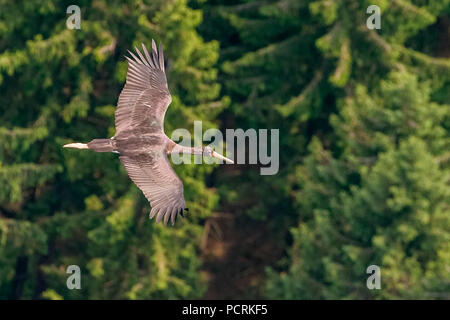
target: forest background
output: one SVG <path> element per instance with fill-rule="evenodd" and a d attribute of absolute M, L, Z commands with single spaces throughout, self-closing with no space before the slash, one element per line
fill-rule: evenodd
<path fill-rule="evenodd" d="M 450 0 L 140 0 L 28 1 L 0 0 L 0 299 L 217 299 L 221 298 L 320 299 L 450 299 Z M 149 205 L 137 187 L 129 180 L 116 155 L 60 148 L 71 141 L 83 142 L 114 135 L 114 111 L 127 72 L 126 51 L 143 43 L 150 47 L 152 37 L 164 44 L 169 88 L 174 99 L 166 114 L 165 129 L 167 134 L 180 127 L 192 131 L 194 121 L 203 120 L 203 128 L 280 129 L 280 169 L 277 175 L 260 176 L 259 165 L 179 165 L 174 168 L 183 181 L 190 214 L 174 227 L 165 227 L 148 219 Z M 68 265 L 79 265 L 82 277 L 80 290 L 69 290 L 66 285 Z M 366 285 L 368 266 L 377 264 L 381 271 L 381 290 L 369 290 Z M 75 3 L 81 10 L 81 28 L 72 30 L 66 27 L 67 8 Z M 370 4 L 381 8 L 381 29 L 370 30 L 366 24 Z"/>

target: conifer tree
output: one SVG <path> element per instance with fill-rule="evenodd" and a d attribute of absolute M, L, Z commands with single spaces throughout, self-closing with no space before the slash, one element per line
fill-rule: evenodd
<path fill-rule="evenodd" d="M 224 205 L 244 210 L 251 217 L 266 220 L 279 227 L 265 238 L 283 240 L 281 230 L 290 230 L 293 243 L 289 250 L 289 260 L 283 260 L 269 270 L 265 293 L 268 298 L 447 298 L 449 279 L 445 272 L 449 263 L 448 248 L 449 227 L 448 178 L 449 97 L 448 92 L 450 60 L 438 52 L 442 35 L 448 32 L 440 23 L 449 17 L 450 1 L 427 1 L 403 0 L 387 1 L 327 0 L 217 1 L 205 7 L 206 22 L 202 31 L 208 39 L 220 39 L 224 93 L 231 97 L 232 102 L 224 117 L 238 126 L 260 128 L 280 127 L 281 170 L 277 176 L 260 177 L 256 171 L 248 170 L 227 179 L 227 186 L 237 186 L 238 192 L 222 191 Z M 380 265 L 382 275 L 382 290 L 368 290 L 366 268 L 372 264 Z M 381 10 L 381 29 L 369 30 L 366 25 L 369 5 L 378 5 Z M 224 27 L 212 29 L 219 24 Z"/>

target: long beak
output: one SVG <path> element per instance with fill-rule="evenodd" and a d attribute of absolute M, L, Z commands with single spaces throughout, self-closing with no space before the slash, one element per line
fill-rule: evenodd
<path fill-rule="evenodd" d="M 225 157 L 224 156 L 213 151 L 212 154 L 213 157 L 223 160 L 228 163 L 233 164 L 234 164 L 234 161 L 231 160 Z"/>

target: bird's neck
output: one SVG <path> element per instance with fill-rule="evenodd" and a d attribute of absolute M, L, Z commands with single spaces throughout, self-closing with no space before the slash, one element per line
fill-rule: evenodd
<path fill-rule="evenodd" d="M 202 155 L 204 150 L 203 149 L 205 148 L 201 147 L 190 147 L 184 146 L 177 144 L 175 144 L 175 145 L 170 152 L 171 153 L 191 154 L 196 155 Z"/>

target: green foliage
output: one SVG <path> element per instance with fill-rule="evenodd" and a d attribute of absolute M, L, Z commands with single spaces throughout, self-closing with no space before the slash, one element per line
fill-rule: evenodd
<path fill-rule="evenodd" d="M 351 115 L 353 121 L 334 121 L 337 132 L 346 132 L 340 136 L 343 145 L 348 146 L 339 158 L 335 158 L 316 139 L 311 146 L 311 153 L 296 173 L 303 185 L 296 198 L 300 212 L 310 218 L 292 230 L 295 244 L 291 253 L 292 260 L 287 274 L 277 275 L 269 270 L 268 294 L 273 297 L 284 298 L 328 299 L 345 298 L 447 298 L 449 277 L 446 268 L 449 262 L 448 250 L 449 222 L 449 172 L 440 165 L 433 150 L 434 146 L 448 143 L 448 136 L 442 135 L 442 118 L 432 112 L 412 129 L 413 121 L 405 119 L 391 123 L 396 117 L 390 116 L 389 108 L 396 108 L 396 101 L 418 85 L 413 76 L 395 73 L 386 82 L 382 82 L 380 93 L 384 98 L 384 116 L 375 116 L 365 106 L 374 107 L 369 98 L 361 100 L 358 113 L 344 112 L 345 117 Z M 382 290 L 368 291 L 365 286 L 365 269 L 372 264 L 380 266 L 382 273 Z M 421 97 L 426 96 L 427 88 L 420 88 L 417 94 L 410 96 L 408 108 L 409 116 L 416 117 L 424 111 Z M 421 126 L 432 126 L 437 135 L 422 134 Z M 365 135 L 360 132 L 363 118 L 367 122 Z M 344 106 L 354 108 L 353 100 Z M 396 128 L 395 133 L 387 130 Z M 447 149 L 435 148 L 440 152 Z M 406 116 L 397 112 L 396 116 Z"/>
<path fill-rule="evenodd" d="M 304 161 L 296 166 L 293 185 L 299 189 L 294 192 L 295 209 L 299 215 L 298 226 L 291 228 L 294 243 L 291 248 L 289 262 L 281 265 L 285 272 L 278 273 L 268 268 L 267 297 L 276 298 L 299 299 L 444 298 L 448 299 L 449 279 L 447 269 L 449 262 L 449 168 L 448 164 L 449 132 L 448 122 L 449 106 L 432 101 L 431 97 L 448 81 L 448 59 L 439 59 L 427 56 L 404 46 L 404 42 L 435 21 L 437 15 L 448 9 L 448 4 L 441 7 L 438 1 L 429 1 L 427 5 L 417 6 L 411 1 L 394 1 L 389 3 L 379 1 L 382 12 L 382 30 L 370 32 L 358 26 L 360 14 L 351 15 L 352 19 L 345 20 L 349 6 L 339 8 L 340 18 L 330 26 L 330 31 L 316 42 L 328 64 L 337 59 L 335 70 L 329 78 L 329 85 L 334 93 L 336 109 L 329 114 L 330 131 L 323 135 L 318 131 L 309 146 L 309 152 Z M 380 266 L 382 290 L 368 290 L 366 286 L 366 268 L 373 264 Z M 429 69 L 437 70 L 437 64 L 446 69 L 447 75 L 429 77 Z M 358 13 L 365 13 L 363 3 Z M 415 57 L 420 57 L 420 64 L 414 62 Z M 343 92 L 334 88 L 345 88 Z"/>
<path fill-rule="evenodd" d="M 438 25 L 441 20 L 448 21 L 449 1 L 424 1 L 404 0 L 386 1 L 326 0 L 306 1 L 286 0 L 256 1 L 214 1 L 213 5 L 205 6 L 205 13 L 209 20 L 202 30 L 206 37 L 221 39 L 221 56 L 224 93 L 231 97 L 231 106 L 225 112 L 233 125 L 248 128 L 280 128 L 281 165 L 279 175 L 261 178 L 256 171 L 246 170 L 233 177 L 224 176 L 221 197 L 225 207 L 238 208 L 250 217 L 270 221 L 273 233 L 265 238 L 279 239 L 279 230 L 289 230 L 293 243 L 288 250 L 290 256 L 267 270 L 265 297 L 290 299 L 359 298 L 448 298 L 449 278 L 445 273 L 448 268 L 449 206 L 448 198 L 449 182 L 448 152 L 449 146 L 448 106 L 449 58 L 437 58 L 436 47 L 446 30 Z M 381 269 L 383 290 L 369 291 L 366 286 L 366 267 L 376 263 Z M 370 30 L 366 27 L 367 7 L 374 4 L 381 8 L 381 30 Z M 436 35 L 422 40 L 432 30 Z"/>

